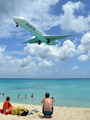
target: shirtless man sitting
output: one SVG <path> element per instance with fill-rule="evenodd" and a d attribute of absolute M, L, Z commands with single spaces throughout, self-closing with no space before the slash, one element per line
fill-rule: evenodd
<path fill-rule="evenodd" d="M 43 103 L 43 108 L 42 113 L 43 111 L 44 116 L 49 115 L 50 115 L 50 118 L 52 113 L 53 113 L 53 102 L 55 102 L 55 100 L 50 98 L 50 96 L 48 92 L 45 94 L 45 98 L 40 102 Z"/>

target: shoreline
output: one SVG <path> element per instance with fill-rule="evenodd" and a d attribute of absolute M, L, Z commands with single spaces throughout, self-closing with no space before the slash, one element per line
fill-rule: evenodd
<path fill-rule="evenodd" d="M 16 103 L 10 102 L 13 106 L 14 104 L 16 108 L 16 105 L 21 105 L 19 106 L 24 105 L 29 106 L 27 105 L 32 106 L 41 106 L 42 108 L 43 104 L 35 104 L 23 103 Z M 78 108 L 85 109 L 83 108 L 90 109 L 90 107 L 78 107 L 68 106 L 64 106 L 60 105 L 62 106 L 54 105 L 52 106 L 56 107 L 65 108 L 63 107 L 68 108 Z M 0 107 L 1 105 L 2 104 L 3 106 L 3 102 L 0 102 Z M 0 108 L 0 109 L 1 109 L 2 108 Z"/>
<path fill-rule="evenodd" d="M 65 107 L 54 106 L 54 110 L 52 116 L 53 117 L 49 119 L 52 120 L 60 120 L 58 119 L 63 120 L 90 120 L 90 108 L 83 108 Z M 35 113 L 32 115 L 33 114 L 29 115 L 25 116 L 27 117 L 23 116 L 14 115 L 8 114 L 10 115 L 4 115 L 0 113 L 0 118 L 4 120 L 7 120 L 5 119 L 10 120 L 30 120 L 30 119 L 34 120 L 38 120 L 47 119 L 46 117 L 45 119 L 43 113 Z M 16 107 L 21 106 L 19 107 L 24 107 L 28 109 L 30 111 L 34 109 L 36 109 L 40 112 L 42 112 L 42 105 L 36 105 L 22 104 L 12 103 L 11 102 L 12 106 Z M 0 109 L 2 109 L 3 103 L 0 103 Z"/>

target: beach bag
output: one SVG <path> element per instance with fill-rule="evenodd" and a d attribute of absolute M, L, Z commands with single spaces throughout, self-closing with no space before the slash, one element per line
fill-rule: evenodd
<path fill-rule="evenodd" d="M 13 107 L 11 110 L 11 114 L 14 115 L 18 115 L 18 107 Z"/>
<path fill-rule="evenodd" d="M 21 115 L 21 116 L 25 116 L 28 115 L 29 112 L 26 108 L 27 111 L 22 112 Z"/>
<path fill-rule="evenodd" d="M 24 107 L 22 107 L 18 106 L 20 107 L 15 107 L 11 109 L 11 114 L 13 115 L 17 115 L 26 116 L 28 113 L 29 111 Z"/>

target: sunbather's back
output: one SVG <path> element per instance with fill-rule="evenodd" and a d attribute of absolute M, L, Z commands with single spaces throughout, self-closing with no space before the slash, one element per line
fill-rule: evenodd
<path fill-rule="evenodd" d="M 44 110 L 47 111 L 51 111 L 52 109 L 52 104 L 53 102 L 51 98 L 44 98 Z"/>
<path fill-rule="evenodd" d="M 52 109 L 52 107 L 54 100 L 49 97 L 49 93 L 46 93 L 45 96 L 45 98 L 40 102 L 44 104 L 44 110 L 47 111 L 51 111 Z"/>

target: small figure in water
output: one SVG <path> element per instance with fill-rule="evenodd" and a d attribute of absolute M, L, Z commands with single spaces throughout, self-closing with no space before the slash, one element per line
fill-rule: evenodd
<path fill-rule="evenodd" d="M 5 93 L 1 94 L 4 95 L 4 94 Z"/>
<path fill-rule="evenodd" d="M 20 96 L 20 94 L 18 94 L 18 99 Z"/>
<path fill-rule="evenodd" d="M 27 95 L 25 93 L 25 98 L 27 98 Z"/>
<path fill-rule="evenodd" d="M 33 97 L 33 94 L 30 96 Z"/>

